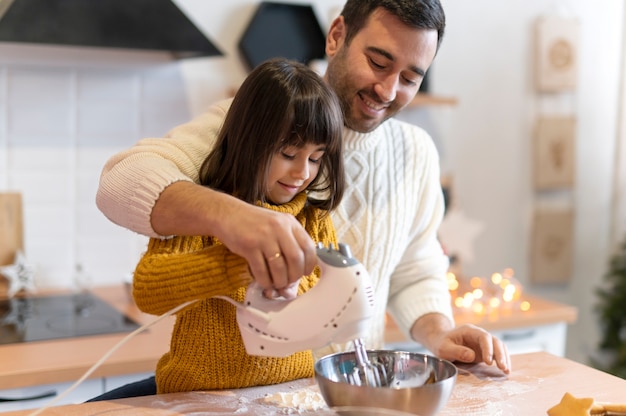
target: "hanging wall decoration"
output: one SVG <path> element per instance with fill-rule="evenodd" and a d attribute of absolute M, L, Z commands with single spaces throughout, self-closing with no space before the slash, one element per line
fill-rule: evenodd
<path fill-rule="evenodd" d="M 535 60 L 536 89 L 540 92 L 557 92 L 574 90 L 576 87 L 578 71 L 577 59 L 578 55 L 579 29 L 580 24 L 577 19 L 551 16 L 539 18 L 536 22 L 535 31 L 536 39 Z"/>
<path fill-rule="evenodd" d="M 577 89 L 580 21 L 575 16 L 553 15 L 545 15 L 537 18 L 534 27 L 535 52 L 534 67 L 536 100 L 537 106 L 533 145 L 534 149 L 533 178 L 537 204 L 533 220 L 530 240 L 530 280 L 537 284 L 567 283 L 571 279 L 574 243 L 574 212 L 571 195 L 575 184 L 576 116 L 575 112 L 563 112 L 563 106 L 557 108 L 549 104 L 570 102 L 569 108 L 577 108 L 574 104 Z M 545 209 L 547 200 L 551 204 L 556 203 L 559 208 Z"/>
<path fill-rule="evenodd" d="M 575 141 L 576 119 L 572 116 L 556 117 L 541 117 L 537 122 L 534 147 L 534 182 L 536 190 L 546 190 L 562 188 L 570 188 L 574 185 L 575 177 Z"/>
<path fill-rule="evenodd" d="M 573 227 L 574 215 L 572 209 L 551 209 L 543 208 L 537 209 L 535 213 L 531 255 L 531 279 L 534 283 L 549 284 L 565 283 L 570 280 L 573 251 Z"/>

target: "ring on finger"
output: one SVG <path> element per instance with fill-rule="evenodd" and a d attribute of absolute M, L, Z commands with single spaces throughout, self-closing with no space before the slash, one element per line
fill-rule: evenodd
<path fill-rule="evenodd" d="M 266 260 L 268 263 L 281 257 L 282 255 L 281 251 L 277 252 L 271 256 L 267 258 L 266 259 Z"/>

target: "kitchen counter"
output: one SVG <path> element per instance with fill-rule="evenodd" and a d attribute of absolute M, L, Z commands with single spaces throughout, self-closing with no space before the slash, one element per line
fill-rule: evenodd
<path fill-rule="evenodd" d="M 523 295 L 521 300 L 527 301 L 530 305 L 529 311 L 523 311 L 518 307 L 508 307 L 505 305 L 489 313 L 483 314 L 478 314 L 466 310 L 455 313 L 455 319 L 457 324 L 472 324 L 480 326 L 489 331 L 496 331 L 521 327 L 538 326 L 558 322 L 563 322 L 569 324 L 574 323 L 577 319 L 577 308 L 567 305 L 551 301 L 530 295 Z"/>
<path fill-rule="evenodd" d="M 34 342 L 0 345 L 0 389 L 8 389 L 63 382 L 72 382 L 78 379 L 127 334 L 111 334 L 94 336 Z M 149 372 L 153 372 L 159 358 L 169 349 L 169 344 L 174 317 L 169 317 L 135 336 L 122 346 L 99 367 L 89 378 L 95 378 Z M 529 312 L 513 311 L 503 311 L 498 315 L 480 316 L 465 312 L 456 313 L 455 317 L 458 323 L 473 323 L 491 331 L 503 328 L 513 329 L 530 325 L 543 325 L 558 322 L 572 323 L 576 318 L 576 309 L 571 307 L 532 297 L 524 297 L 532 303 Z M 117 309 L 141 324 L 152 322 L 156 317 L 140 312 L 131 299 L 127 288 L 122 285 L 93 288 L 93 293 L 109 303 Z M 391 318 L 387 326 L 386 340 L 390 343 L 406 339 L 400 332 Z"/>
<path fill-rule="evenodd" d="M 463 415 L 468 416 L 532 416 L 545 415 L 547 410 L 560 402 L 566 391 L 578 398 L 591 397 L 598 402 L 609 403 L 625 402 L 626 380 L 621 379 L 578 363 L 543 352 L 512 356 L 513 372 L 507 377 L 496 369 L 483 364 L 462 367 L 450 400 L 439 416 Z M 295 413 L 323 415 L 335 414 L 326 407 L 300 411 L 296 408 L 282 407 L 280 401 L 267 402 L 264 398 L 268 395 L 302 393 L 313 393 L 318 391 L 313 378 L 278 385 L 226 391 L 178 393 L 75 405 L 69 405 L 49 408 L 41 414 L 52 416 L 80 416 L 101 414 L 114 415 L 142 415 L 169 416 L 198 414 L 207 415 L 239 414 L 268 415 Z M 27 416 L 31 410 L 5 413 L 8 416 Z"/>
<path fill-rule="evenodd" d="M 112 334 L 0 345 L 0 389 L 8 389 L 77 380 L 114 346 L 125 337 L 127 333 Z M 135 336 L 122 346 L 99 367 L 90 377 L 95 378 L 150 372 L 154 371 L 158 359 L 168 350 L 174 318 L 169 317 Z M 140 324 L 151 322 L 157 317 L 140 312 L 130 298 L 128 290 L 122 285 L 93 288 L 93 293 L 109 303 L 115 308 Z"/>
<path fill-rule="evenodd" d="M 524 312 L 518 308 L 512 308 L 502 307 L 490 313 L 484 314 L 478 314 L 468 310 L 461 310 L 455 309 L 454 316 L 457 325 L 468 324 L 477 325 L 490 332 L 534 327 L 560 323 L 570 324 L 575 322 L 577 318 L 577 308 L 529 295 L 524 295 L 523 300 L 530 302 L 530 310 Z M 401 342 L 407 340 L 391 318 L 387 321 L 385 340 L 390 343 Z"/>

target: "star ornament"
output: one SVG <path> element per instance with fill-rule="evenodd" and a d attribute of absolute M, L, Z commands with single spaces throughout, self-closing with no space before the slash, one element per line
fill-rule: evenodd
<path fill-rule="evenodd" d="M 594 398 L 577 398 L 569 393 L 565 393 L 559 404 L 549 409 L 547 412 L 549 416 L 587 416 L 591 415 L 591 410 L 594 403 Z"/>
<path fill-rule="evenodd" d="M 439 238 L 449 254 L 458 256 L 463 261 L 472 262 L 474 259 L 474 244 L 477 237 L 482 232 L 484 227 L 482 223 L 468 218 L 461 210 L 455 209 L 449 211 L 444 218 L 439 229 Z"/>
<path fill-rule="evenodd" d="M 34 279 L 35 275 L 35 267 L 32 265 L 27 263 L 22 251 L 18 251 L 15 256 L 14 264 L 0 266 L 0 274 L 8 279 L 8 297 L 11 298 L 17 293 L 23 290 L 28 292 L 30 291 L 34 291 L 35 287 Z"/>

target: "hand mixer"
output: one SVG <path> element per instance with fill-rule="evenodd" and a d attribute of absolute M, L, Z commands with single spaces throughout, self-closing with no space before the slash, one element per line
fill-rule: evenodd
<path fill-rule="evenodd" d="M 299 351 L 312 350 L 334 343 L 348 342 L 360 337 L 368 331 L 374 307 L 374 293 L 370 276 L 362 264 L 353 257 L 349 246 L 341 243 L 336 250 L 332 244 L 327 248 L 319 243 L 317 249 L 321 274 L 319 281 L 313 288 L 301 295 L 289 300 L 283 298 L 269 299 L 264 296 L 262 288 L 253 283 L 248 287 L 244 303 L 235 302 L 232 298 L 219 296 L 237 307 L 237 320 L 247 353 L 251 355 L 283 357 Z"/>

